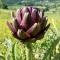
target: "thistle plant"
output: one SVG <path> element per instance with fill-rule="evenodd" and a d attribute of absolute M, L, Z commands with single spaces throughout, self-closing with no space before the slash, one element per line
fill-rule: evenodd
<path fill-rule="evenodd" d="M 44 10 L 39 10 L 38 8 L 30 7 L 24 7 L 19 9 L 18 9 L 16 13 L 14 15 L 14 12 L 12 12 L 12 16 L 14 21 L 12 22 L 14 23 L 11 23 L 7 21 L 7 24 L 10 29 L 12 32 L 13 36 L 19 39 L 23 39 L 22 40 L 31 38 L 35 37 L 34 38 L 39 34 L 40 34 L 40 32 L 44 30 L 45 31 L 44 29 L 47 27 L 47 19 L 44 15 Z"/>

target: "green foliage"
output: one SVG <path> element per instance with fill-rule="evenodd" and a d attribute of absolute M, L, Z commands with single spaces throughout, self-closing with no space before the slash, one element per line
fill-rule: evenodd
<path fill-rule="evenodd" d="M 0 0 L 0 8 L 7 9 L 8 9 L 8 7 L 5 1 L 6 0 Z"/>
<path fill-rule="evenodd" d="M 45 7 L 45 11 L 49 11 L 49 6 L 47 5 L 45 5 L 46 9 Z"/>
<path fill-rule="evenodd" d="M 3 9 L 8 9 L 8 6 L 4 4 L 2 6 Z"/>

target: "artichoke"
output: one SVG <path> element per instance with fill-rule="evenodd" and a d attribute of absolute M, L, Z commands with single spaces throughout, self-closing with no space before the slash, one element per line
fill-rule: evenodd
<path fill-rule="evenodd" d="M 47 23 L 47 19 L 44 15 L 44 10 L 39 10 L 38 8 L 32 7 L 24 7 L 19 9 L 18 9 L 16 13 L 14 15 L 14 12 L 12 12 L 12 16 L 14 21 L 13 20 L 13 24 L 7 21 L 7 24 L 10 29 L 12 32 L 13 36 L 19 39 L 23 39 L 22 40 L 35 37 L 40 33 L 38 32 L 44 31 L 42 30 L 46 27 Z"/>

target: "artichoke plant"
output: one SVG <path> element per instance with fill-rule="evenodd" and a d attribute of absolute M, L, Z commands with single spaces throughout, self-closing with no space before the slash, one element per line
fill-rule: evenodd
<path fill-rule="evenodd" d="M 38 8 L 30 7 L 25 7 L 18 9 L 16 13 L 14 15 L 14 12 L 12 12 L 12 16 L 14 21 L 13 20 L 13 24 L 7 21 L 7 24 L 10 29 L 12 32 L 13 36 L 19 39 L 23 39 L 22 40 L 31 38 L 36 37 L 39 33 L 40 32 L 46 27 L 47 23 L 47 19 L 44 15 L 44 10 L 39 10 Z"/>

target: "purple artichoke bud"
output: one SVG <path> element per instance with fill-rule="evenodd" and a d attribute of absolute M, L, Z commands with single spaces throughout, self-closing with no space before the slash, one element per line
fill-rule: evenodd
<path fill-rule="evenodd" d="M 14 20 L 16 16 L 15 16 L 14 12 L 11 12 L 11 18 Z"/>
<path fill-rule="evenodd" d="M 19 25 L 20 25 L 20 24 L 22 20 L 22 15 L 21 10 L 23 9 L 18 9 L 16 13 L 16 19 Z"/>
<path fill-rule="evenodd" d="M 17 31 L 19 29 L 19 25 L 16 19 L 14 19 L 14 25 Z"/>
<path fill-rule="evenodd" d="M 26 12 L 29 12 L 29 9 L 26 7 L 24 7 L 21 12 L 22 12 L 22 20 L 24 15 Z"/>
<path fill-rule="evenodd" d="M 7 24 L 10 29 L 14 35 L 16 32 L 17 32 L 15 26 L 13 26 L 13 24 L 8 22 L 7 20 Z"/>
<path fill-rule="evenodd" d="M 37 9 L 33 9 L 31 15 L 33 23 L 35 23 L 37 19 L 38 22 L 37 18 L 38 18 L 37 14 L 38 15 Z"/>
<path fill-rule="evenodd" d="M 20 39 L 23 39 L 23 40 L 27 38 L 32 38 L 34 36 L 38 35 L 38 33 L 39 33 L 44 30 L 44 28 L 46 28 L 46 25 L 47 25 L 47 20 L 46 17 L 44 16 L 44 11 L 40 11 L 38 8 L 33 8 L 33 7 L 25 7 L 17 10 L 16 14 L 14 15 L 14 13 L 12 13 L 12 15 L 14 19 L 13 24 L 10 23 L 8 21 L 7 24 L 8 26 L 12 32 L 15 33 L 13 34 L 16 37 Z M 15 35 L 14 34 L 15 34 Z"/>
<path fill-rule="evenodd" d="M 21 27 L 22 28 L 26 30 L 28 28 L 28 24 L 29 20 L 28 22 L 29 18 L 29 13 L 27 11 L 24 15 L 20 25 Z"/>
<path fill-rule="evenodd" d="M 43 17 L 41 24 L 41 28 L 44 29 L 46 27 L 47 23 L 47 17 Z"/>
<path fill-rule="evenodd" d="M 44 10 L 41 10 L 39 14 L 40 18 L 42 19 L 44 15 Z"/>
<path fill-rule="evenodd" d="M 39 22 L 40 21 L 39 10 L 37 8 L 33 8 L 32 11 L 31 16 L 33 24 L 36 22 Z"/>
<path fill-rule="evenodd" d="M 33 23 L 35 24 L 31 26 L 33 27 L 31 27 L 27 30 L 27 34 L 28 33 L 34 36 L 40 31 L 40 23 Z M 37 31 L 37 32 L 36 33 L 36 31 Z"/>
<path fill-rule="evenodd" d="M 30 13 L 32 13 L 32 7 L 28 7 Z"/>
<path fill-rule="evenodd" d="M 21 29 L 18 29 L 17 34 L 18 37 L 22 39 L 24 39 L 30 37 L 30 35 L 25 32 Z"/>

